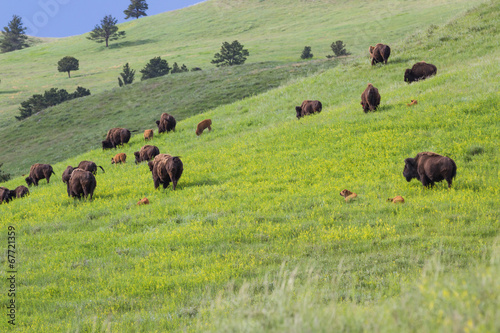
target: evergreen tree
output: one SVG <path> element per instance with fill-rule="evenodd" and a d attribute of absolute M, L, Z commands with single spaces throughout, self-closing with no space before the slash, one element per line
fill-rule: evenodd
<path fill-rule="evenodd" d="M 58 71 L 61 72 L 67 72 L 68 74 L 69 79 L 70 77 L 70 71 L 74 71 L 79 70 L 79 60 L 75 58 L 70 56 L 66 56 L 61 59 L 58 63 Z"/>
<path fill-rule="evenodd" d="M 9 52 L 22 49 L 24 47 L 30 46 L 26 43 L 27 37 L 24 32 L 25 32 L 26 28 L 24 28 L 20 17 L 14 14 L 13 18 L 3 30 L 2 32 L 3 38 L 0 44 L 0 48 L 1 52 Z"/>
<path fill-rule="evenodd" d="M 90 32 L 90 36 L 87 37 L 87 39 L 97 41 L 95 42 L 100 43 L 105 42 L 108 48 L 108 42 L 121 38 L 125 38 L 125 32 L 123 31 L 118 32 L 119 28 L 116 25 L 118 20 L 109 15 L 104 17 L 101 21 L 101 25 L 96 25 L 94 29 Z"/>
<path fill-rule="evenodd" d="M 350 54 L 345 48 L 346 45 L 341 40 L 337 40 L 337 41 L 331 44 L 331 46 L 330 46 L 336 57 L 337 56 L 350 55 Z"/>
<path fill-rule="evenodd" d="M 189 70 L 185 64 L 184 63 L 181 67 L 181 71 L 184 72 L 188 72 Z"/>
<path fill-rule="evenodd" d="M 160 57 L 156 57 L 152 59 L 151 59 L 149 63 L 140 71 L 143 74 L 141 78 L 141 81 L 147 79 L 158 77 L 168 74 L 171 69 L 168 65 L 168 63 L 166 60 L 162 60 Z"/>
<path fill-rule="evenodd" d="M 231 43 L 231 44 L 227 42 L 223 42 L 220 52 L 215 54 L 214 59 L 210 62 L 216 65 L 218 67 L 223 66 L 227 66 L 238 65 L 242 64 L 247 60 L 246 56 L 249 56 L 249 53 L 247 49 L 243 49 L 243 45 L 242 45 L 236 40 Z"/>
<path fill-rule="evenodd" d="M 145 0 L 131 0 L 131 2 L 129 6 L 124 12 L 126 15 L 125 19 L 127 19 L 131 17 L 133 17 L 137 19 L 142 16 L 147 16 L 147 15 L 145 11 L 148 10 L 148 5 Z"/>
<path fill-rule="evenodd" d="M 313 58 L 313 54 L 311 52 L 311 47 L 309 46 L 305 46 L 303 52 L 302 50 L 301 59 L 308 59 Z"/>
<path fill-rule="evenodd" d="M 129 64 L 130 63 L 126 63 L 123 67 L 123 71 L 124 72 L 120 73 L 121 79 L 120 77 L 118 78 L 119 86 L 121 87 L 125 85 L 133 83 L 134 80 L 135 70 L 130 69 Z"/>
<path fill-rule="evenodd" d="M 179 73 L 182 72 L 180 68 L 176 62 L 174 62 L 171 72 L 171 74 Z"/>

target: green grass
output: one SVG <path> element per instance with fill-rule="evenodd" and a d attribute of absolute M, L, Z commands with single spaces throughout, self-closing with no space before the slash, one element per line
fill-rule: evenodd
<path fill-rule="evenodd" d="M 155 190 L 146 164 L 133 165 L 132 153 L 145 144 L 140 135 L 134 136 L 129 144 L 115 151 L 93 150 L 53 165 L 57 175 L 48 185 L 43 181 L 28 197 L 0 206 L 1 229 L 6 236 L 8 224 L 17 227 L 18 332 L 100 331 L 135 332 L 194 331 L 293 331 L 316 326 L 385 332 L 387 318 L 388 331 L 422 329 L 428 331 L 491 331 L 498 329 L 498 250 L 494 243 L 500 226 L 498 165 L 500 144 L 497 79 L 499 51 L 497 38 L 500 7 L 495 1 L 445 25 L 435 26 L 391 44 L 394 51 L 388 64 L 371 67 L 365 56 L 353 56 L 337 66 L 311 77 L 294 79 L 287 85 L 180 120 L 177 132 L 155 137 L 152 142 L 163 152 L 181 156 L 185 170 L 176 190 Z M 459 168 L 451 190 L 443 182 L 425 190 L 417 180 L 407 183 L 402 174 L 404 159 L 426 149 L 452 157 Z M 66 166 L 88 158 L 107 170 L 98 174 L 94 201 L 72 201 L 59 177 Z M 437 76 L 409 85 L 403 82 L 404 70 L 422 59 L 438 66 Z M 359 97 L 369 81 L 375 85 L 382 95 L 382 105 L 376 113 L 363 114 Z M 320 114 L 296 120 L 294 109 L 304 99 L 320 99 L 325 107 Z M 213 131 L 197 137 L 193 134 L 196 124 L 204 118 L 213 119 Z M 338 193 L 345 187 L 358 193 L 358 200 L 347 205 Z M 109 165 L 112 155 L 123 150 L 130 157 L 126 165 Z M 394 206 L 385 199 L 401 194 L 407 203 Z M 1 185 L 12 188 L 23 183 L 21 176 Z M 146 195 L 152 204 L 136 207 L 136 202 Z M 0 268 L 5 271 L 7 256 L 0 256 Z M 411 98 L 419 100 L 418 106 L 406 107 Z M 317 309 L 317 321 L 309 315 L 312 309 Z M 7 293 L 2 293 L 1 304 L 7 304 Z M 332 310 L 341 320 L 331 320 Z"/>

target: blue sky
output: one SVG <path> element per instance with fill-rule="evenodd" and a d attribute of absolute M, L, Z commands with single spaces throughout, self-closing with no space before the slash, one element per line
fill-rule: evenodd
<path fill-rule="evenodd" d="M 64 37 L 86 33 L 92 30 L 101 20 L 105 16 L 110 14 L 117 19 L 119 23 L 125 22 L 123 11 L 129 6 L 131 0 L 16 0 L 12 1 L 4 0 L 0 0 L 0 29 L 2 30 L 12 19 L 13 15 L 17 15 L 22 17 L 23 26 L 27 28 L 26 34 L 39 37 Z M 145 0 L 149 7 L 147 12 L 148 16 L 186 7 L 203 1 L 201 0 L 177 0 L 173 1 L 161 0 Z"/>

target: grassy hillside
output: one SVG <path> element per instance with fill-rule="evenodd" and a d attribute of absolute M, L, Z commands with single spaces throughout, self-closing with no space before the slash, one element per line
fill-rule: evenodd
<path fill-rule="evenodd" d="M 365 57 L 353 58 L 334 68 L 256 96 L 216 108 L 180 121 L 176 132 L 158 136 L 152 141 L 162 152 L 181 156 L 185 170 L 176 190 L 155 190 L 146 164 L 134 165 L 131 157 L 144 143 L 140 136 L 134 136 L 129 144 L 115 151 L 94 150 L 53 165 L 57 175 L 49 185 L 43 181 L 28 197 L 0 206 L 1 227 L 6 238 L 8 226 L 16 228 L 18 332 L 97 331 L 137 332 L 190 331 L 287 331 L 308 326 L 331 327 L 330 308 L 342 319 L 339 329 L 385 331 L 381 318 L 394 320 L 394 330 L 412 331 L 417 327 L 432 331 L 499 330 L 497 298 L 498 251 L 494 245 L 500 227 L 498 166 L 500 162 L 499 145 L 498 38 L 500 5 L 495 1 L 443 26 L 433 26 L 392 44 L 394 50 L 388 65 L 371 67 Z M 429 150 L 454 158 L 459 170 L 451 190 L 442 182 L 432 189 L 424 189 L 418 181 L 406 182 L 402 174 L 405 158 Z M 59 177 L 66 166 L 89 158 L 107 170 L 98 174 L 95 198 L 92 202 L 70 200 Z M 438 76 L 408 86 L 401 78 L 405 68 L 422 59 L 438 66 Z M 361 93 L 370 81 L 383 95 L 379 111 L 365 115 L 359 103 Z M 293 107 L 305 99 L 320 99 L 325 107 L 320 114 L 296 120 Z M 196 123 L 205 118 L 213 119 L 213 131 L 196 137 L 193 132 Z M 347 205 L 338 194 L 344 187 L 359 193 L 357 201 Z M 111 156 L 123 150 L 130 157 L 126 165 L 109 165 Z M 387 203 L 385 199 L 401 194 L 407 202 L 400 206 Z M 1 185 L 12 188 L 24 182 L 19 177 Z M 146 195 L 152 204 L 138 207 L 136 202 Z M 8 259 L 5 253 L 0 258 L 4 277 Z M 309 321 L 310 308 L 318 309 L 316 321 Z M 420 104 L 410 108 L 405 104 L 416 98 Z M 1 295 L 2 305 L 10 301 L 5 292 Z M 4 279 L 3 290 L 9 289 Z"/>
<path fill-rule="evenodd" d="M 85 35 L 56 39 L 17 52 L 0 54 L 0 135 L 7 144 L 0 146 L 0 159 L 7 171 L 16 175 L 24 173 L 27 166 L 43 159 L 55 162 L 95 148 L 99 138 L 109 128 L 119 126 L 135 126 L 128 119 L 134 119 L 136 125 L 148 129 L 155 123 L 145 125 L 145 120 L 156 119 L 159 113 L 167 111 L 181 118 L 185 118 L 183 103 L 179 106 L 172 102 L 184 99 L 197 100 L 195 104 L 188 104 L 189 114 L 205 111 L 218 105 L 262 92 L 271 76 L 283 77 L 273 83 L 279 83 L 289 77 L 279 73 L 270 72 L 271 67 L 298 61 L 305 45 L 311 46 L 316 59 L 325 59 L 326 54 L 332 54 L 329 44 L 338 39 L 343 40 L 354 55 L 365 55 L 368 45 L 378 42 L 390 43 L 409 33 L 432 24 L 444 22 L 471 5 L 469 1 L 422 1 L 414 2 L 387 0 L 367 3 L 363 1 L 298 1 L 294 0 L 268 1 L 253 0 L 241 1 L 211 0 L 186 9 L 139 19 L 119 25 L 127 34 L 127 38 L 111 44 L 108 49 L 87 39 Z M 210 62 L 223 41 L 231 41 L 237 38 L 250 52 L 249 63 L 254 63 L 248 70 L 253 85 L 242 85 L 239 93 L 211 90 L 212 82 L 207 84 L 204 75 L 174 76 L 159 80 L 153 85 L 140 85 L 123 94 L 117 93 L 117 78 L 126 61 L 137 71 L 137 81 L 140 77 L 139 71 L 153 57 L 160 56 L 170 62 L 184 63 L 190 68 L 197 66 L 207 70 L 215 67 Z M 79 85 L 90 89 L 94 97 L 80 101 L 69 102 L 44 112 L 41 117 L 20 123 L 14 120 L 21 102 L 36 94 L 57 86 L 71 92 Z M 68 54 L 80 60 L 80 70 L 73 72 L 71 79 L 57 71 L 57 62 Z M 140 95 L 152 87 L 154 100 L 129 103 L 130 99 L 121 96 Z M 77 111 L 82 117 L 73 121 L 82 128 L 89 128 L 85 133 L 68 128 L 71 124 L 60 118 L 73 119 Z M 224 73 L 208 73 L 209 81 L 217 81 Z M 99 125 L 88 123 L 87 119 L 99 119 Z M 270 74 L 254 76 L 261 70 Z M 181 95 L 171 94 L 172 86 Z M 59 138 L 52 137 L 54 132 L 61 133 Z M 89 21 L 89 30 L 97 23 Z M 244 69 L 239 69 L 236 74 L 241 76 Z M 138 114 L 142 115 L 141 122 L 137 122 Z M 208 90 L 197 93 L 208 85 Z M 222 82 L 234 86 L 232 81 Z M 110 93 L 114 96 L 110 104 Z M 217 98 L 207 97 L 214 94 Z M 264 63 L 260 69 L 258 63 Z"/>

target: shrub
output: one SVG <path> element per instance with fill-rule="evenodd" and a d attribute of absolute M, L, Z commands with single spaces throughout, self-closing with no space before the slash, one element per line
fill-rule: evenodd
<path fill-rule="evenodd" d="M 140 71 L 143 74 L 140 81 L 144 80 L 157 77 L 163 76 L 167 74 L 168 74 L 171 69 L 168 65 L 168 63 L 166 60 L 162 60 L 161 57 L 156 57 L 152 59 L 151 59 L 149 63 Z"/>
<path fill-rule="evenodd" d="M 243 45 L 236 40 L 231 43 L 231 44 L 227 42 L 223 42 L 220 52 L 215 54 L 214 59 L 210 62 L 217 65 L 217 67 L 224 66 L 240 65 L 244 63 L 249 55 L 248 50 L 243 48 Z"/>
<path fill-rule="evenodd" d="M 301 55 L 301 59 L 308 59 L 313 58 L 313 54 L 311 52 L 311 47 L 309 46 L 305 46 L 303 50 Z"/>
<path fill-rule="evenodd" d="M 337 56 L 351 55 L 350 54 L 345 48 L 346 45 L 341 40 L 337 40 L 337 41 L 331 44 L 331 46 L 330 46 L 336 57 Z M 327 56 L 327 58 L 330 58 L 334 56 L 332 56 Z"/>
<path fill-rule="evenodd" d="M 135 74 L 135 70 L 130 69 L 129 64 L 130 63 L 126 63 L 123 67 L 123 71 L 124 72 L 120 73 L 121 78 L 119 77 L 118 79 L 119 85 L 121 88 L 124 84 L 125 85 L 133 83 Z"/>
<path fill-rule="evenodd" d="M 1 170 L 1 168 L 3 165 L 3 163 L 0 163 L 0 183 L 3 182 L 8 181 L 11 177 L 11 175 L 6 173 L 5 172 Z"/>

